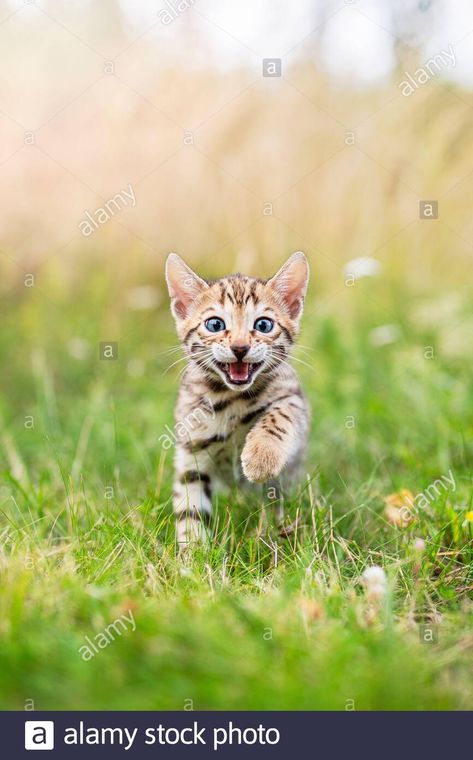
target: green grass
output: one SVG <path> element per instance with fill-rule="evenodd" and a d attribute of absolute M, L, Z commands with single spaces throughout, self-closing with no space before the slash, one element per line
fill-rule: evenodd
<path fill-rule="evenodd" d="M 175 551 L 171 513 L 172 452 L 162 450 L 158 440 L 166 424 L 171 424 L 178 370 L 164 373 L 167 361 L 163 351 L 175 341 L 169 313 L 129 313 L 102 280 L 90 277 L 69 294 L 52 280 L 46 292 L 13 291 L 2 331 L 2 471 L 0 528 L 0 701 L 2 709 L 21 709 L 32 700 L 36 709 L 444 709 L 471 709 L 473 702 L 472 524 L 465 518 L 472 505 L 473 379 L 466 360 L 470 346 L 454 344 L 455 324 L 436 321 L 437 308 L 446 294 L 429 292 L 431 320 L 416 317 L 426 294 L 409 292 L 393 279 L 365 280 L 340 295 L 321 284 L 309 298 L 301 342 L 311 350 L 295 353 L 310 366 L 296 364 L 314 411 L 306 477 L 285 504 L 285 521 L 295 529 L 282 538 L 271 505 L 260 491 L 219 497 L 217 508 L 213 543 L 180 559 Z M 406 488 L 417 494 L 451 469 L 456 490 L 444 491 L 406 527 L 395 527 L 384 516 L 384 496 Z M 92 637 L 130 609 L 137 624 L 86 663 L 78 653 L 86 635 Z M 388 593 L 378 606 L 369 603 L 359 579 L 365 567 L 381 564 L 388 576 Z M 373 346 L 369 337 L 372 328 L 389 322 L 399 326 L 399 338 L 389 346 Z M 76 335 L 90 341 L 91 354 L 82 360 L 72 358 L 67 343 Z M 99 340 L 119 340 L 117 362 L 98 361 Z M 462 294 L 456 322 L 471 320 L 471 292 Z M 421 643 L 418 625 L 435 622 L 438 642 Z M 424 359 L 425 346 L 434 346 L 434 359 Z M 425 539 L 424 552 L 414 548 L 417 538 Z"/>

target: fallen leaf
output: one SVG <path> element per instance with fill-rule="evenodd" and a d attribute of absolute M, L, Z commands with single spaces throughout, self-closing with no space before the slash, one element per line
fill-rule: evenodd
<path fill-rule="evenodd" d="M 299 519 L 296 519 L 294 522 L 282 528 L 278 535 L 281 537 L 286 538 L 295 532 L 299 524 Z"/>
<path fill-rule="evenodd" d="M 385 505 L 384 514 L 386 520 L 396 527 L 405 527 L 413 521 L 414 517 L 413 511 L 414 497 L 413 493 L 407 489 L 403 489 L 398 492 L 390 494 L 384 498 Z"/>
<path fill-rule="evenodd" d="M 302 613 L 306 620 L 311 622 L 313 621 L 322 619 L 324 616 L 324 610 L 321 604 L 307 597 L 301 596 L 299 600 Z"/>

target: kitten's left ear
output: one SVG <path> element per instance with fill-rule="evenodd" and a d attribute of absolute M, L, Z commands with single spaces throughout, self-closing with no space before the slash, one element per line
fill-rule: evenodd
<path fill-rule="evenodd" d="M 208 287 L 208 284 L 202 279 L 175 253 L 170 253 L 167 259 L 165 271 L 169 294 L 171 298 L 171 308 L 176 319 L 186 319 L 189 314 L 197 296 Z"/>
<path fill-rule="evenodd" d="M 302 311 L 304 298 L 306 294 L 309 276 L 309 267 L 307 259 L 303 252 L 299 251 L 292 255 L 280 269 L 271 279 L 267 281 L 267 285 L 271 286 L 277 293 L 287 308 L 292 319 L 298 318 Z"/>

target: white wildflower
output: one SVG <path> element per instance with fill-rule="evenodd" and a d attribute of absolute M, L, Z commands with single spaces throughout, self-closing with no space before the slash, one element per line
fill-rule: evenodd
<path fill-rule="evenodd" d="M 85 339 L 78 337 L 73 337 L 68 341 L 67 346 L 68 351 L 72 358 L 79 360 L 85 360 L 90 353 L 91 346 L 89 342 Z"/>
<path fill-rule="evenodd" d="M 424 539 L 420 538 L 416 538 L 414 542 L 414 548 L 416 552 L 422 553 L 425 549 L 425 543 Z"/>
<path fill-rule="evenodd" d="M 355 280 L 365 277 L 373 277 L 379 275 L 382 270 L 381 262 L 372 257 L 364 256 L 350 260 L 345 266 L 344 271 L 345 278 L 351 277 Z"/>
<path fill-rule="evenodd" d="M 367 598 L 373 601 L 382 599 L 386 595 L 387 589 L 387 578 L 385 572 L 381 567 L 375 565 L 365 569 L 362 575 L 362 581 L 366 591 Z"/>
<path fill-rule="evenodd" d="M 377 347 L 391 344 L 398 340 L 401 334 L 398 326 L 394 324 L 385 324 L 372 329 L 369 334 L 369 340 L 372 345 Z"/>

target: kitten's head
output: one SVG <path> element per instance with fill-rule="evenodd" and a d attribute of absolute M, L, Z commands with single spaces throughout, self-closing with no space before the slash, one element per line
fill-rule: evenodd
<path fill-rule="evenodd" d="M 287 355 L 298 331 L 309 274 L 307 259 L 301 251 L 293 254 L 278 272 L 267 281 L 238 274 L 207 283 L 191 270 L 180 257 L 173 253 L 169 255 L 166 264 L 166 278 L 171 299 L 171 309 L 176 322 L 178 335 L 190 360 L 204 369 L 207 374 L 219 377 L 231 390 L 245 390 L 250 387 L 258 375 L 274 371 Z"/>

